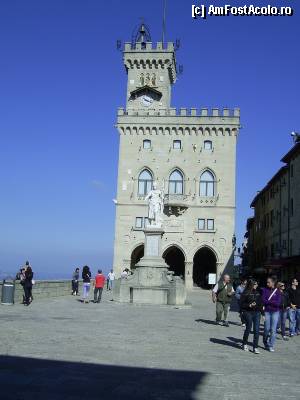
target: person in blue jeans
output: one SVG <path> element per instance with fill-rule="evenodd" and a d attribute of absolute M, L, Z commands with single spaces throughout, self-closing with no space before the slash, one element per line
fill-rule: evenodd
<path fill-rule="evenodd" d="M 239 311 L 241 322 L 241 326 L 244 327 L 246 326 L 246 322 L 244 318 L 243 314 L 241 310 L 241 297 L 247 285 L 247 279 L 242 279 L 240 285 L 236 288 L 235 297 L 237 301 L 239 309 Z"/>
<path fill-rule="evenodd" d="M 265 319 L 263 340 L 265 348 L 271 352 L 274 352 L 274 347 L 276 338 L 276 334 L 281 305 L 281 294 L 277 287 L 277 281 L 271 277 L 267 279 L 267 287 L 262 289 L 262 300 L 264 308 Z"/>
<path fill-rule="evenodd" d="M 244 332 L 243 338 L 243 342 L 242 347 L 244 351 L 249 351 L 248 346 L 248 341 L 249 335 L 253 325 L 253 353 L 258 354 L 260 353 L 258 349 L 259 335 L 259 331 L 261 315 L 263 307 L 262 301 L 262 297 L 258 289 L 258 283 L 256 280 L 250 279 L 247 283 L 246 287 L 241 296 L 240 303 L 241 309 L 241 313 L 245 322 L 246 328 Z"/>
<path fill-rule="evenodd" d="M 277 287 L 281 294 L 281 305 L 280 312 L 277 329 L 280 331 L 282 338 L 285 342 L 289 340 L 287 336 L 286 335 L 286 322 L 290 306 L 289 294 L 287 290 L 284 282 L 278 282 Z"/>
<path fill-rule="evenodd" d="M 298 286 L 298 281 L 295 277 L 291 282 L 291 286 L 288 290 L 290 303 L 289 315 L 290 325 L 290 337 L 292 337 L 296 335 L 300 335 L 300 290 Z"/>

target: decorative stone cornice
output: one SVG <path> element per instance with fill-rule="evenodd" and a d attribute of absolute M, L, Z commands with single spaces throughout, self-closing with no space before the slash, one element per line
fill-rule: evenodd
<path fill-rule="evenodd" d="M 221 126 L 212 123 L 211 125 L 176 125 L 172 126 L 172 124 L 160 125 L 155 124 L 151 125 L 146 123 L 142 124 L 124 124 L 120 123 L 116 125 L 121 136 L 122 135 L 134 135 L 138 136 L 161 135 L 172 136 L 176 137 L 181 136 L 201 136 L 205 137 L 220 136 L 237 136 L 239 131 L 239 126 L 236 124 L 224 124 Z"/>

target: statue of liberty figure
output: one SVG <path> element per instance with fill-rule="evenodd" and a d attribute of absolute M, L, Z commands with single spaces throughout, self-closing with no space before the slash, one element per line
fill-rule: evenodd
<path fill-rule="evenodd" d="M 145 198 L 146 201 L 148 201 L 148 218 L 151 227 L 156 227 L 161 228 L 162 226 L 163 219 L 164 199 L 164 192 L 157 187 L 157 182 L 153 182 L 153 188 L 148 194 Z"/>

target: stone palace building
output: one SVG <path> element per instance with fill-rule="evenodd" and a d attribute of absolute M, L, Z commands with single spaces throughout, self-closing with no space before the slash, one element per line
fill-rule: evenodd
<path fill-rule="evenodd" d="M 254 211 L 254 216 L 248 219 L 247 224 L 246 242 L 244 246 L 243 262 L 246 272 L 253 274 L 276 274 L 280 279 L 288 280 L 296 276 L 300 279 L 300 136 L 298 135 L 295 140 L 294 145 L 282 159 L 283 165 L 270 180 L 260 192 L 256 195 L 251 204 Z"/>
<path fill-rule="evenodd" d="M 240 125 L 240 109 L 182 108 L 178 110 L 171 107 L 171 91 L 177 77 L 176 54 L 174 43 L 161 43 L 153 44 L 147 27 L 143 23 L 131 43 L 126 43 L 123 52 L 123 59 L 128 78 L 126 100 L 126 107 L 118 109 L 117 127 L 120 137 L 114 251 L 114 269 L 118 276 L 125 267 L 133 269 L 144 253 L 144 236 L 143 229 L 147 221 L 147 205 L 145 198 L 155 181 L 165 194 L 163 249 L 163 256 L 171 271 L 183 277 L 188 288 L 195 286 L 208 287 L 208 273 L 216 273 L 219 279 L 224 270 L 230 271 L 233 265 L 235 218 L 236 143 Z"/>

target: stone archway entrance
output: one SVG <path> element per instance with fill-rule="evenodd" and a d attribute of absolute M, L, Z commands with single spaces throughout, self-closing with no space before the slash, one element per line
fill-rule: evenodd
<path fill-rule="evenodd" d="M 131 255 L 131 261 L 130 266 L 131 270 L 135 269 L 136 264 L 137 264 L 144 255 L 144 244 L 137 246 L 133 251 Z"/>
<path fill-rule="evenodd" d="M 217 260 L 214 252 L 210 248 L 206 247 L 202 247 L 202 248 L 198 250 L 195 254 L 193 261 L 193 281 L 194 285 L 205 289 L 209 289 L 208 280 L 208 273 L 217 273 Z"/>
<path fill-rule="evenodd" d="M 169 267 L 169 270 L 174 272 L 174 276 L 179 276 L 185 279 L 185 257 L 183 252 L 176 246 L 172 246 L 165 250 L 163 254 L 163 258 L 164 258 L 166 263 Z"/>

